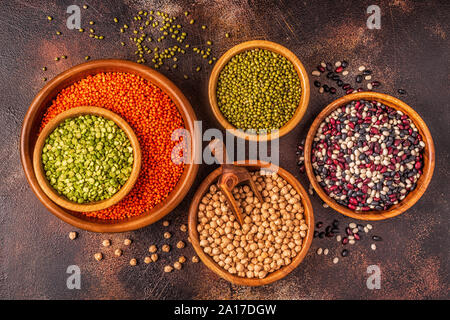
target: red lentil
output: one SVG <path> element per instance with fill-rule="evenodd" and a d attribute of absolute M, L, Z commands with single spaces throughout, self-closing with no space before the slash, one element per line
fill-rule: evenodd
<path fill-rule="evenodd" d="M 174 164 L 171 160 L 171 151 L 178 142 L 171 140 L 171 135 L 174 130 L 184 127 L 181 115 L 170 97 L 159 88 L 141 77 L 133 74 L 109 72 L 111 73 L 100 73 L 93 76 L 89 76 L 66 88 L 61 91 L 46 112 L 41 123 L 41 129 L 53 118 L 60 113 L 74 107 L 83 106 L 93 106 L 102 107 L 115 112 L 126 120 L 133 129 L 138 138 L 142 151 L 142 162 L 141 171 L 135 186 L 125 198 L 114 206 L 100 211 L 85 213 L 85 215 L 104 219 L 122 219 L 139 215 L 151 209 L 166 198 L 175 187 L 183 172 L 183 164 Z"/>

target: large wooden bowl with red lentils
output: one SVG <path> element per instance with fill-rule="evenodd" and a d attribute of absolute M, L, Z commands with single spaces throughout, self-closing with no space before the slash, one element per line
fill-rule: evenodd
<path fill-rule="evenodd" d="M 106 59 L 93 61 L 77 65 L 58 75 L 46 84 L 33 100 L 23 122 L 20 145 L 21 159 L 27 180 L 36 196 L 49 211 L 64 221 L 78 228 L 96 232 L 121 232 L 138 229 L 157 221 L 173 210 L 183 199 L 192 185 L 199 167 L 185 153 L 187 139 L 190 135 L 190 150 L 195 150 L 197 142 L 194 138 L 194 123 L 196 116 L 189 102 L 179 89 L 168 79 L 157 71 L 137 63 L 123 60 Z M 130 125 L 139 140 L 142 156 L 142 163 L 139 176 L 132 190 L 118 203 L 103 210 L 92 212 L 76 212 L 65 209 L 51 200 L 40 187 L 34 173 L 33 162 L 33 151 L 41 130 L 52 119 L 64 111 L 83 105 L 88 105 L 107 109 L 118 114 Z M 173 134 L 180 131 L 179 135 Z"/>
<path fill-rule="evenodd" d="M 399 215 L 414 205 L 424 193 L 431 181 L 435 164 L 435 152 L 432 137 L 423 119 L 408 105 L 395 97 L 375 92 L 360 92 L 347 95 L 332 102 L 319 114 L 311 126 L 305 144 L 305 166 L 308 177 L 315 190 L 324 202 L 340 213 L 356 219 L 377 221 L 391 218 Z"/>

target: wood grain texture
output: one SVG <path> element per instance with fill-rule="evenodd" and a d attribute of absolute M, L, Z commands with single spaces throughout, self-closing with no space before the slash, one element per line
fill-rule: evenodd
<path fill-rule="evenodd" d="M 294 53 L 283 46 L 274 42 L 262 40 L 254 40 L 241 43 L 231 48 L 221 56 L 214 66 L 209 79 L 208 92 L 209 102 L 214 115 L 223 128 L 228 130 L 235 135 L 243 139 L 255 141 L 265 141 L 284 136 L 298 125 L 307 109 L 309 101 L 310 91 L 308 75 L 303 65 Z M 284 126 L 280 128 L 277 135 L 270 134 L 249 134 L 238 129 L 227 120 L 218 107 L 216 94 L 217 84 L 220 73 L 227 63 L 236 55 L 242 52 L 257 48 L 268 50 L 282 55 L 292 63 L 300 79 L 301 87 L 301 95 L 299 104 L 293 116 Z"/>
<path fill-rule="evenodd" d="M 406 211 L 416 203 L 424 193 L 428 186 L 433 175 L 435 164 L 435 152 L 433 140 L 427 126 L 420 116 L 410 106 L 398 99 L 385 94 L 374 92 L 360 92 L 344 96 L 330 103 L 315 119 L 309 130 L 305 144 L 305 166 L 308 177 L 317 194 L 332 208 L 338 212 L 356 219 L 374 221 L 392 218 Z M 424 162 L 423 173 L 418 180 L 416 189 L 409 193 L 402 201 L 386 210 L 378 211 L 374 210 L 362 212 L 350 209 L 337 203 L 335 200 L 328 196 L 318 183 L 312 167 L 311 155 L 313 140 L 320 125 L 330 113 L 342 106 L 344 106 L 352 101 L 362 100 L 376 101 L 406 114 L 416 126 L 425 143 L 424 154 Z"/>
<path fill-rule="evenodd" d="M 70 109 L 59 114 L 48 123 L 40 133 L 35 145 L 33 155 L 33 169 L 39 186 L 46 195 L 54 202 L 65 209 L 70 211 L 85 212 L 89 212 L 101 210 L 109 207 L 117 203 L 125 197 L 132 189 L 139 175 L 141 166 L 141 151 L 138 139 L 132 129 L 125 120 L 115 113 L 106 109 L 92 106 L 87 106 L 83 107 L 78 107 Z M 48 136 L 63 122 L 67 119 L 75 118 L 84 115 L 93 115 L 102 117 L 113 121 L 124 131 L 128 138 L 133 149 L 133 162 L 132 171 L 126 183 L 111 197 L 104 200 L 91 203 L 81 204 L 76 203 L 69 200 L 65 197 L 57 193 L 46 178 L 42 162 L 42 151 Z"/>
<path fill-rule="evenodd" d="M 256 164 L 245 163 L 243 164 L 234 163 L 234 165 L 246 168 L 250 171 L 258 171 L 263 169 L 275 172 L 289 183 L 298 193 L 301 197 L 302 205 L 304 209 L 304 218 L 308 227 L 307 235 L 303 240 L 301 251 L 297 255 L 290 264 L 272 273 L 269 273 L 264 279 L 255 279 L 245 278 L 233 275 L 218 265 L 209 255 L 205 253 L 200 245 L 199 236 L 197 229 L 198 219 L 198 207 L 203 197 L 208 191 L 210 186 L 218 181 L 223 172 L 222 167 L 215 170 L 208 175 L 199 186 L 192 200 L 189 210 L 189 215 L 188 219 L 189 227 L 189 233 L 192 244 L 196 252 L 207 267 L 224 279 L 236 285 L 251 286 L 260 286 L 269 284 L 285 277 L 297 267 L 305 257 L 310 247 L 313 238 L 314 230 L 314 220 L 313 209 L 308 194 L 297 179 L 284 169 L 274 165 L 258 160 Z"/>

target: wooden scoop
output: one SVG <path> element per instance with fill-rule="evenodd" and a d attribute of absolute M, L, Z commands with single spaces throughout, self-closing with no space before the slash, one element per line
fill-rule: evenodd
<path fill-rule="evenodd" d="M 257 189 L 256 185 L 247 169 L 246 168 L 233 165 L 228 157 L 225 146 L 222 141 L 218 139 L 215 139 L 209 143 L 209 147 L 212 153 L 216 158 L 222 167 L 222 174 L 218 180 L 218 186 L 226 198 L 229 205 L 230 205 L 231 209 L 241 226 L 244 224 L 243 215 L 239 209 L 232 193 L 234 187 L 241 183 L 247 182 L 253 192 L 262 204 L 263 203 L 263 199 L 260 193 Z"/>

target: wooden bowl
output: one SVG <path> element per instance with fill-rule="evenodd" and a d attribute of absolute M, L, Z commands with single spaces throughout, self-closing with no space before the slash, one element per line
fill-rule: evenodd
<path fill-rule="evenodd" d="M 125 120 L 115 113 L 106 109 L 97 107 L 88 106 L 73 108 L 59 114 L 46 125 L 40 134 L 34 148 L 33 161 L 34 172 L 39 185 L 46 195 L 57 204 L 66 209 L 81 212 L 90 212 L 104 209 L 117 203 L 127 195 L 134 185 L 138 177 L 141 166 L 141 151 L 138 139 L 132 129 Z M 102 117 L 115 122 L 125 133 L 130 141 L 133 151 L 134 160 L 131 174 L 125 184 L 110 198 L 104 200 L 91 203 L 81 204 L 76 203 L 59 194 L 50 184 L 44 172 L 42 161 L 42 151 L 47 137 L 63 122 L 67 119 L 77 117 L 82 115 L 93 115 Z"/>
<path fill-rule="evenodd" d="M 347 216 L 357 219 L 374 221 L 387 219 L 399 215 L 414 205 L 424 193 L 429 184 L 433 174 L 435 163 L 435 153 L 433 141 L 430 133 L 425 123 L 422 119 L 410 106 L 398 99 L 385 94 L 374 92 L 360 92 L 344 96 L 334 101 L 325 108 L 316 118 L 309 130 L 305 144 L 305 166 L 308 177 L 312 185 L 322 200 L 335 210 Z M 384 211 L 366 211 L 363 213 L 359 213 L 339 204 L 333 199 L 328 196 L 317 181 L 312 166 L 311 159 L 312 143 L 319 126 L 329 114 L 339 107 L 345 105 L 354 100 L 359 100 L 361 99 L 380 102 L 385 105 L 400 111 L 407 115 L 413 121 L 422 137 L 425 144 L 424 153 L 424 162 L 423 173 L 418 180 L 416 189 L 411 192 L 399 203 Z"/>
<path fill-rule="evenodd" d="M 278 169 L 278 174 L 290 184 L 294 187 L 301 197 L 306 223 L 309 227 L 306 238 L 304 238 L 301 250 L 296 257 L 292 260 L 291 264 L 269 274 L 264 279 L 251 279 L 237 276 L 231 274 L 227 271 L 219 266 L 209 255 L 204 252 L 199 243 L 199 235 L 197 229 L 197 223 L 198 207 L 202 198 L 212 184 L 217 182 L 218 178 L 222 173 L 222 167 L 218 168 L 209 174 L 199 187 L 194 196 L 189 209 L 189 236 L 192 244 L 197 254 L 205 265 L 211 270 L 224 279 L 234 284 L 249 286 L 259 286 L 271 283 L 285 277 L 299 265 L 306 255 L 312 242 L 314 231 L 314 222 L 313 211 L 308 194 L 297 179 L 287 171 L 274 165 L 258 160 L 256 164 L 244 163 L 246 164 L 235 162 L 234 164 L 245 167 L 250 171 L 256 171 L 265 168 L 272 171 L 270 168 Z"/>
<path fill-rule="evenodd" d="M 265 141 L 281 137 L 291 131 L 300 121 L 306 111 L 309 101 L 310 91 L 308 75 L 304 67 L 298 58 L 289 50 L 283 46 L 273 42 L 261 40 L 255 40 L 244 42 L 233 47 L 224 54 L 220 58 L 216 63 L 209 78 L 208 92 L 210 105 L 214 115 L 220 124 L 235 135 L 243 139 L 255 141 Z M 277 135 L 269 134 L 262 135 L 256 134 L 246 134 L 241 130 L 239 130 L 227 120 L 220 110 L 217 103 L 216 92 L 217 84 L 220 73 L 227 63 L 236 55 L 242 52 L 257 48 L 264 49 L 280 54 L 289 60 L 293 65 L 300 79 L 301 89 L 302 90 L 299 104 L 293 116 L 284 126 L 280 128 Z"/>
<path fill-rule="evenodd" d="M 177 107 L 182 117 L 185 127 L 191 135 L 191 150 L 196 150 L 198 142 L 195 138 L 194 123 L 196 116 L 189 102 L 182 93 L 173 83 L 160 73 L 143 65 L 123 60 L 105 59 L 92 61 L 75 66 L 60 74 L 50 81 L 46 85 L 36 96 L 32 102 L 25 117 L 22 128 L 20 145 L 21 159 L 27 180 L 38 198 L 50 212 L 71 225 L 83 229 L 96 232 L 123 232 L 137 229 L 156 222 L 174 209 L 183 199 L 192 185 L 198 170 L 198 165 L 191 161 L 185 164 L 183 173 L 174 189 L 165 200 L 150 210 L 143 213 L 139 216 L 120 220 L 105 220 L 86 216 L 80 213 L 63 208 L 51 200 L 41 188 L 34 173 L 33 162 L 32 158 L 42 119 L 44 113 L 61 90 L 88 76 L 103 72 L 124 72 L 137 75 L 147 80 L 161 89 L 170 97 Z"/>

